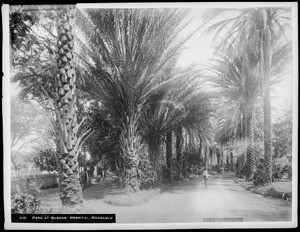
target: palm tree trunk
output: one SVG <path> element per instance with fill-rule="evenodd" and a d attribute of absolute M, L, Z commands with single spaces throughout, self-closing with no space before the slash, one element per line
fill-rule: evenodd
<path fill-rule="evenodd" d="M 233 155 L 233 151 L 230 151 L 230 171 L 233 172 L 234 172 L 234 164 Z"/>
<path fill-rule="evenodd" d="M 245 157 L 244 153 L 240 155 L 239 155 L 237 159 L 237 168 L 236 173 L 237 171 L 237 177 L 242 178 L 242 174 L 241 172 L 243 167 L 245 163 Z"/>
<path fill-rule="evenodd" d="M 206 169 L 207 167 L 207 160 L 209 149 L 206 147 L 204 155 L 204 163 Z"/>
<path fill-rule="evenodd" d="M 73 33 L 74 9 L 68 10 L 64 9 L 59 11 L 58 20 L 58 38 L 57 43 L 58 51 L 57 66 L 58 64 L 57 87 L 58 95 L 57 103 L 58 111 L 56 115 L 57 131 L 60 156 L 61 171 L 60 180 L 60 197 L 63 206 L 62 213 L 79 213 L 83 211 L 83 203 L 82 190 L 79 179 L 79 168 L 77 159 L 78 155 L 78 145 L 77 132 L 78 128 L 76 108 L 76 83 L 75 85 L 76 77 L 74 62 L 74 48 Z"/>
<path fill-rule="evenodd" d="M 218 172 L 221 172 L 221 154 L 219 149 L 216 150 L 217 162 Z"/>
<path fill-rule="evenodd" d="M 247 131 L 247 158 L 246 162 L 247 166 L 246 179 L 247 181 L 251 181 L 252 180 L 255 166 L 255 158 L 254 139 L 254 121 L 253 112 L 250 112 L 246 129 Z"/>
<path fill-rule="evenodd" d="M 268 21 L 267 10 L 263 10 L 263 31 L 262 42 L 261 47 L 262 45 L 261 52 L 262 52 L 261 56 L 263 60 L 261 69 L 263 73 L 262 79 L 263 81 L 262 85 L 263 91 L 263 101 L 264 123 L 264 155 L 265 169 L 266 173 L 265 180 L 266 183 L 272 183 L 272 142 L 271 129 L 272 131 L 271 124 L 271 113 L 270 90 L 270 82 L 269 78 L 270 60 L 270 40 L 269 36 L 268 25 L 267 26 Z"/>
<path fill-rule="evenodd" d="M 166 137 L 166 162 L 168 170 L 168 181 L 173 181 L 172 164 L 172 131 L 168 131 L 170 132 L 167 132 Z"/>
<path fill-rule="evenodd" d="M 123 125 L 123 129 L 121 133 L 120 140 L 120 144 L 125 162 L 125 170 L 123 178 L 125 190 L 128 192 L 136 192 L 140 190 L 140 176 L 138 171 L 138 167 L 139 157 L 141 146 L 140 137 L 137 131 L 137 114 L 125 118 Z"/>
<path fill-rule="evenodd" d="M 182 144 L 182 128 L 179 126 L 178 125 L 176 132 L 176 156 L 178 157 L 176 157 L 178 165 L 178 178 L 179 180 L 181 173 L 182 175 L 182 156 L 181 152 Z"/>
<path fill-rule="evenodd" d="M 199 161 L 200 159 L 199 164 L 199 171 L 201 169 L 201 165 L 203 165 L 202 149 L 202 143 L 200 140 L 199 145 Z"/>
<path fill-rule="evenodd" d="M 160 143 L 158 140 L 157 142 L 155 138 L 154 138 L 152 139 L 150 140 L 152 141 L 148 141 L 148 150 L 151 162 L 153 166 L 153 168 L 157 173 L 158 165 L 159 153 Z"/>
<path fill-rule="evenodd" d="M 270 95 L 270 91 L 268 89 L 265 94 L 270 96 L 268 97 L 269 96 L 265 96 L 264 101 L 264 146 L 264 156 L 266 175 L 266 183 L 271 183 L 272 181 L 272 142 L 271 129 L 272 131 L 271 124 L 271 110 Z"/>

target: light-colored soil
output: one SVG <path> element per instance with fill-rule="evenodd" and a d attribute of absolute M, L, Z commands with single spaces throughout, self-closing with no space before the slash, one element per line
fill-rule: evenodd
<path fill-rule="evenodd" d="M 106 194 L 114 194 L 117 189 L 104 189 L 104 186 L 99 185 L 92 185 L 83 192 L 84 196 L 84 205 L 86 213 L 115 213 L 116 217 L 117 223 L 169 223 L 192 222 L 202 222 L 206 218 L 242 218 L 244 222 L 261 221 L 261 222 L 270 221 L 290 221 L 292 213 L 291 208 L 291 202 L 284 201 L 277 199 L 267 199 L 260 195 L 247 191 L 237 183 L 234 182 L 234 174 L 224 174 L 211 176 L 208 184 L 208 188 L 205 188 L 201 177 L 197 179 L 182 183 L 177 186 L 171 187 L 143 204 L 138 206 L 115 206 L 104 203 L 103 199 Z"/>
<path fill-rule="evenodd" d="M 223 173 L 225 174 L 211 176 L 206 189 L 201 176 L 196 179 L 181 182 L 177 185 L 170 185 L 164 188 L 161 192 L 154 196 L 144 204 L 135 206 L 116 206 L 105 203 L 104 197 L 120 193 L 119 189 L 109 183 L 110 179 L 105 180 L 107 184 L 93 184 L 83 191 L 85 213 L 90 214 L 102 214 L 109 213 L 116 214 L 116 219 L 117 223 L 173 223 L 196 222 L 202 222 L 206 218 L 241 218 L 245 222 L 266 222 L 291 221 L 292 213 L 291 202 L 278 199 L 270 199 L 246 190 L 239 183 L 235 183 L 235 178 L 233 173 Z M 56 213 L 61 205 L 58 192 L 52 192 L 43 197 L 42 202 L 45 213 Z M 51 212 L 48 211 L 52 208 Z"/>

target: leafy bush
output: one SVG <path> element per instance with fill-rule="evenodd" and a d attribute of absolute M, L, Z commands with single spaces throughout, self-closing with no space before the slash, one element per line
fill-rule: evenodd
<path fill-rule="evenodd" d="M 292 107 L 289 107 L 289 108 L 286 112 L 281 118 L 280 116 L 280 121 L 274 123 L 273 130 L 274 138 L 273 136 L 274 156 L 276 158 L 278 158 L 286 156 L 288 154 L 292 154 L 292 130 L 293 124 L 292 115 Z"/>
<path fill-rule="evenodd" d="M 282 171 L 284 174 L 287 174 L 287 176 L 291 181 L 292 177 L 292 164 L 288 164 L 286 165 L 285 165 Z"/>
<path fill-rule="evenodd" d="M 170 173 L 171 175 L 169 168 L 165 165 L 163 166 L 162 166 L 160 171 L 160 175 L 161 179 L 160 177 L 162 183 L 166 183 L 169 182 L 170 178 Z"/>
<path fill-rule="evenodd" d="M 242 167 L 241 172 L 240 170 L 241 175 L 246 176 L 247 172 L 247 167 L 245 162 L 244 165 Z"/>
<path fill-rule="evenodd" d="M 253 178 L 253 182 L 255 186 L 262 185 L 266 182 L 266 173 L 264 163 L 262 158 L 257 164 L 256 167 L 256 171 L 254 173 Z"/>
<path fill-rule="evenodd" d="M 291 178 L 292 169 L 291 162 L 289 162 L 289 160 L 283 157 L 284 158 L 276 159 L 275 158 L 272 168 L 272 181 L 277 181 L 281 179 L 286 173 L 289 179 L 290 178 Z M 253 182 L 255 186 L 262 185 L 266 182 L 266 173 L 265 171 L 264 160 L 262 159 L 261 158 L 257 164 L 255 174 L 254 172 Z"/>
<path fill-rule="evenodd" d="M 202 156 L 201 158 L 200 155 L 198 152 L 192 151 L 187 151 L 183 153 L 183 157 L 186 170 L 186 174 L 192 174 L 201 175 L 203 171 L 202 169 L 204 165 L 204 161 Z M 176 160 L 175 161 L 176 163 Z"/>
<path fill-rule="evenodd" d="M 216 165 L 212 165 L 211 167 L 211 171 L 214 172 L 218 172 L 219 170 L 217 163 Z"/>
<path fill-rule="evenodd" d="M 54 150 L 50 149 L 45 149 L 47 150 L 41 150 L 38 156 L 34 157 L 33 159 L 35 163 L 36 166 L 42 171 L 58 171 L 60 170 L 60 166 L 59 161 L 57 158 L 57 154 Z"/>
<path fill-rule="evenodd" d="M 12 214 L 28 214 L 37 213 L 41 204 L 40 196 L 38 192 L 32 193 L 27 192 L 23 193 L 17 193 L 12 196 L 11 201 L 11 209 Z"/>
<path fill-rule="evenodd" d="M 284 167 L 280 164 L 278 164 L 274 163 L 272 169 L 272 180 L 278 181 L 278 180 L 282 179 L 284 172 L 283 174 L 283 169 Z"/>
<path fill-rule="evenodd" d="M 292 177 L 292 163 L 291 156 L 283 156 L 283 157 L 275 159 L 274 162 L 274 166 L 278 166 L 278 171 L 279 169 L 281 173 L 280 174 L 282 178 L 285 174 L 290 180 Z"/>

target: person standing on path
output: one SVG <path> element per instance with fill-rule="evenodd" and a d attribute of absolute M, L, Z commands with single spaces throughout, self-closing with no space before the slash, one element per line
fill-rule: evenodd
<path fill-rule="evenodd" d="M 208 175 L 207 168 L 205 168 L 203 174 L 204 183 L 206 188 L 207 188 L 207 184 L 209 173 Z"/>

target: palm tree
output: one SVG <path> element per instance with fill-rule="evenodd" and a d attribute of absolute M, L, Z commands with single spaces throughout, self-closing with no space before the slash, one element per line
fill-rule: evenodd
<path fill-rule="evenodd" d="M 172 168 L 171 154 L 172 142 L 171 138 L 173 131 L 176 138 L 176 155 L 179 171 L 181 171 L 182 161 L 182 150 L 185 139 L 183 135 L 184 134 L 202 141 L 208 136 L 210 126 L 209 119 L 211 115 L 210 100 L 209 102 L 210 96 L 201 90 L 202 81 L 198 81 L 202 73 L 189 67 L 185 69 L 174 69 L 171 74 L 170 79 L 176 73 L 185 72 L 182 77 L 183 78 L 171 82 L 162 90 L 157 94 L 150 97 L 145 110 L 141 119 L 141 126 L 143 133 L 143 138 L 148 145 L 150 156 L 156 171 L 158 167 L 159 153 L 160 144 L 166 137 L 166 148 L 167 166 L 170 171 Z"/>
<path fill-rule="evenodd" d="M 218 53 L 217 59 L 213 63 L 210 68 L 212 72 L 216 75 L 212 80 L 214 83 L 214 87 L 219 88 L 218 90 L 222 97 L 220 105 L 221 104 L 228 106 L 221 109 L 219 113 L 221 116 L 217 122 L 217 135 L 216 139 L 222 144 L 224 144 L 230 140 L 238 138 L 237 134 L 247 139 L 247 179 L 251 179 L 254 170 L 255 152 L 254 145 L 256 137 L 262 134 L 257 125 L 261 124 L 260 120 L 262 113 L 260 109 L 261 107 L 261 101 L 259 97 L 259 75 L 257 66 L 258 62 L 251 51 L 245 52 L 242 56 L 234 55 L 232 48 L 228 48 L 226 51 Z M 271 55 L 272 59 L 272 64 L 270 73 L 272 74 L 271 83 L 271 87 L 280 81 L 283 74 L 284 63 L 289 59 L 289 53 L 291 50 L 291 43 L 285 44 L 277 43 Z"/>
<path fill-rule="evenodd" d="M 225 29 L 225 35 L 221 44 L 220 48 L 226 47 L 228 43 L 235 47 L 236 51 L 242 54 L 245 52 L 245 48 L 252 49 L 253 58 L 258 61 L 259 65 L 260 83 L 260 94 L 263 100 L 264 122 L 264 156 L 266 172 L 266 182 L 271 182 L 272 153 L 271 124 L 271 113 L 270 90 L 271 65 L 272 61 L 272 52 L 275 47 L 276 41 L 281 40 L 285 33 L 286 26 L 289 26 L 290 19 L 288 14 L 291 10 L 287 8 L 253 8 L 249 9 L 239 9 L 231 10 L 232 12 L 236 11 L 237 15 L 232 18 L 221 21 L 211 26 L 208 31 L 216 30 L 219 33 Z M 217 10 L 211 14 L 212 18 L 226 10 Z"/>
<path fill-rule="evenodd" d="M 59 10 L 58 15 L 58 19 L 57 32 L 58 30 L 57 47 L 58 54 L 57 63 L 58 70 L 57 79 L 57 87 L 58 97 L 55 104 L 57 107 L 55 129 L 58 141 L 58 146 L 57 150 L 60 155 L 61 170 L 60 185 L 60 196 L 63 206 L 66 207 L 65 213 L 73 213 L 82 211 L 82 206 L 83 200 L 82 195 L 82 191 L 79 179 L 78 152 L 83 142 L 83 137 L 88 133 L 79 134 L 80 125 L 84 122 L 83 121 L 79 124 L 77 121 L 76 92 L 76 76 L 74 58 L 74 37 L 73 33 L 74 27 L 74 7 L 68 8 L 66 9 Z"/>
<path fill-rule="evenodd" d="M 81 127 L 84 121 L 78 122 L 77 101 L 77 93 L 74 51 L 74 6 L 66 6 L 50 7 L 46 7 L 46 11 L 40 11 L 43 10 L 39 6 L 35 9 L 31 9 L 30 7 L 25 7 L 24 11 L 34 11 L 39 20 L 36 24 L 38 31 L 43 28 L 43 33 L 39 34 L 35 31 L 31 29 L 28 39 L 33 45 L 29 51 L 16 51 L 23 56 L 18 56 L 20 62 L 15 64 L 16 75 L 13 77 L 13 81 L 19 81 L 22 88 L 21 97 L 28 98 L 28 94 L 34 97 L 48 116 L 52 123 L 56 136 L 56 145 L 61 166 L 60 181 L 60 196 L 62 203 L 64 213 L 74 213 L 82 211 L 82 192 L 78 177 L 78 152 L 88 135 L 89 131 L 84 131 Z M 49 26 L 40 21 L 42 18 L 48 20 Z"/>
<path fill-rule="evenodd" d="M 126 172 L 123 178 L 125 184 L 125 188 L 129 191 L 139 191 L 139 178 L 138 165 L 142 144 L 141 136 L 138 129 L 139 125 L 139 120 L 150 96 L 166 85 L 170 80 L 164 78 L 164 69 L 168 63 L 177 53 L 184 43 L 188 38 L 181 40 L 176 40 L 177 35 L 185 26 L 182 22 L 186 12 L 169 9 L 162 10 L 154 9 L 120 9 L 116 10 L 104 9 L 101 10 L 88 10 L 79 12 L 82 21 L 81 28 L 86 34 L 86 42 L 81 44 L 82 48 L 80 56 L 86 70 L 86 85 L 85 89 L 90 93 L 104 105 L 111 110 L 111 112 L 119 118 L 122 125 L 122 131 L 120 135 L 120 145 L 122 149 L 122 157 L 125 163 L 126 168 Z M 178 74 L 174 78 L 179 78 L 183 74 Z"/>
<path fill-rule="evenodd" d="M 218 53 L 218 57 L 211 66 L 211 70 L 215 75 L 212 79 L 214 88 L 218 89 L 218 93 L 222 96 L 221 102 L 228 107 L 221 109 L 220 115 L 221 115 L 216 124 L 220 127 L 217 140 L 224 144 L 224 131 L 225 133 L 225 138 L 231 139 L 236 137 L 238 129 L 244 124 L 245 126 L 245 136 L 247 140 L 247 179 L 250 179 L 254 171 L 255 160 L 254 139 L 254 127 L 255 113 L 254 109 L 259 93 L 259 80 L 257 74 L 256 68 L 247 57 L 248 54 L 241 56 L 234 56 L 232 48 L 228 48 L 226 51 Z"/>

